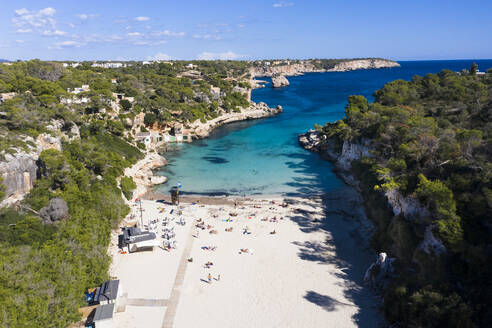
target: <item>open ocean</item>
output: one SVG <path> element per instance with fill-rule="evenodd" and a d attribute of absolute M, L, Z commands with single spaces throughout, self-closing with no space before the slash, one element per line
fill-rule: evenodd
<path fill-rule="evenodd" d="M 302 76 L 288 77 L 291 86 L 274 90 L 269 82 L 265 88 L 253 90 L 252 100 L 256 102 L 264 102 L 271 106 L 282 105 L 284 112 L 274 117 L 252 121 L 232 123 L 218 128 L 207 139 L 195 141 L 191 144 L 183 144 L 172 146 L 165 156 L 169 163 L 157 173 L 168 177 L 168 182 L 158 187 L 157 191 L 167 194 L 171 187 L 181 182 L 181 193 L 217 195 L 223 194 L 246 195 L 262 194 L 267 195 L 293 195 L 318 194 L 334 192 L 344 184 L 334 174 L 330 163 L 320 158 L 318 154 L 307 151 L 298 145 L 297 136 L 313 127 L 314 123 L 322 124 L 332 122 L 343 118 L 348 95 L 365 95 L 372 102 L 372 94 L 386 83 L 398 79 L 410 80 L 413 76 L 439 72 L 443 69 L 458 71 L 469 68 L 474 60 L 454 60 L 452 61 L 403 61 L 400 68 L 307 74 Z M 481 71 L 492 68 L 492 60 L 475 60 Z"/>

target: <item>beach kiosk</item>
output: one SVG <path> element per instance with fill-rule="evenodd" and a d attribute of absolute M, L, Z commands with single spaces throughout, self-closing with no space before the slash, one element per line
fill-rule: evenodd
<path fill-rule="evenodd" d="M 171 194 L 171 198 L 173 206 L 174 205 L 178 205 L 179 203 L 179 188 L 177 186 L 173 186 L 175 187 L 172 187 L 170 192 Z"/>
<path fill-rule="evenodd" d="M 107 280 L 99 287 L 95 290 L 94 297 L 93 301 L 101 305 L 108 304 L 116 304 L 118 299 L 122 294 L 122 289 L 120 285 L 120 280 Z"/>
<path fill-rule="evenodd" d="M 146 248 L 153 249 L 153 247 L 159 245 L 158 241 L 154 232 L 147 231 L 143 231 L 138 228 L 134 227 L 124 227 L 122 229 L 123 233 L 120 237 L 120 248 L 126 247 L 128 248 L 128 252 L 131 253 L 136 251 L 140 249 Z"/>
<path fill-rule="evenodd" d="M 104 305 L 99 305 L 88 318 L 86 322 L 86 327 L 97 328 L 113 328 L 113 316 L 115 304 L 106 304 Z"/>

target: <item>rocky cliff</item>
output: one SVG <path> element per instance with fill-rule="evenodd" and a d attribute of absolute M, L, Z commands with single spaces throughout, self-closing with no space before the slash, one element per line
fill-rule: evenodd
<path fill-rule="evenodd" d="M 22 149 L 18 149 L 12 153 L 2 153 L 4 159 L 0 161 L 0 176 L 2 177 L 6 192 L 5 199 L 0 203 L 0 207 L 12 204 L 23 198 L 32 188 L 34 181 L 37 177 L 38 167 L 36 163 L 40 154 L 43 150 L 51 148 L 61 150 L 61 137 L 56 137 L 46 134 L 42 134 L 35 140 L 31 137 L 25 137 L 24 141 L 28 145 L 26 150 Z"/>
<path fill-rule="evenodd" d="M 334 140 L 327 139 L 325 134 L 310 129 L 307 133 L 299 135 L 298 139 L 301 146 L 306 149 L 313 151 L 318 152 L 334 164 L 336 173 L 348 184 L 359 188 L 359 182 L 352 172 L 352 162 L 365 156 L 367 157 L 371 156 L 371 145 L 370 140 L 366 139 L 358 141 L 344 141 L 340 147 Z M 396 189 L 393 189 L 382 192 L 390 210 L 395 217 L 401 214 L 406 220 L 413 221 L 417 221 L 424 224 L 431 215 L 428 209 L 420 203 L 418 199 L 412 195 L 402 195 L 400 191 Z M 432 234 L 432 227 L 427 226 L 425 233 L 417 248 L 428 254 L 440 254 L 446 251 L 442 242 Z"/>
<path fill-rule="evenodd" d="M 287 76 L 303 75 L 304 73 L 327 72 L 340 72 L 363 69 L 373 69 L 399 67 L 400 66 L 397 62 L 384 59 L 356 59 L 352 60 L 344 60 L 337 63 L 332 67 L 325 69 L 315 65 L 315 60 L 306 60 L 280 65 L 273 66 L 264 64 L 258 66 L 254 66 L 251 72 L 252 77 L 270 77 L 278 75 Z"/>
<path fill-rule="evenodd" d="M 357 60 L 344 61 L 337 64 L 331 69 L 326 70 L 329 72 L 342 72 L 355 70 L 366 69 L 374 69 L 387 68 L 398 67 L 401 65 L 396 62 L 388 60 L 380 59 L 355 59 Z"/>

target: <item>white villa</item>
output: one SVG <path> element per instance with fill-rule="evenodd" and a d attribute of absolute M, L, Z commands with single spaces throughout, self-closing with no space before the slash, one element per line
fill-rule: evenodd
<path fill-rule="evenodd" d="M 72 94 L 77 94 L 83 92 L 90 91 L 90 89 L 89 85 L 82 85 L 81 87 L 72 89 L 71 88 L 67 88 L 67 92 L 74 93 Z"/>
<path fill-rule="evenodd" d="M 119 62 L 114 62 L 98 63 L 94 62 L 91 66 L 92 67 L 111 68 L 118 68 L 127 67 L 127 64 L 126 64 Z"/>

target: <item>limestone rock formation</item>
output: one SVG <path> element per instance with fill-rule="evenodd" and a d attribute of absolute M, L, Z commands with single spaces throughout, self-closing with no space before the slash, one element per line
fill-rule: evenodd
<path fill-rule="evenodd" d="M 385 288 L 393 277 L 395 273 L 395 270 L 393 264 L 396 259 L 394 258 L 388 258 L 386 253 L 383 252 L 378 255 L 378 259 L 370 265 L 365 274 L 363 280 L 365 285 L 377 290 L 380 290 Z"/>
<path fill-rule="evenodd" d="M 36 154 L 21 151 L 14 155 L 8 154 L 4 154 L 4 160 L 0 162 L 0 175 L 3 179 L 2 183 L 5 187 L 6 197 L 7 198 L 2 204 L 8 204 L 8 197 L 18 196 L 20 199 L 22 195 L 27 193 L 32 189 L 34 180 L 36 179 L 37 167 L 36 162 L 37 158 Z"/>
<path fill-rule="evenodd" d="M 272 76 L 272 85 L 274 88 L 278 88 L 282 87 L 287 86 L 290 84 L 286 77 L 283 75 L 274 75 L 276 76 Z"/>
<path fill-rule="evenodd" d="M 423 240 L 418 247 L 418 248 L 422 250 L 426 253 L 430 255 L 438 255 L 442 254 L 446 252 L 446 249 L 442 242 L 442 241 L 435 237 L 432 231 L 433 226 L 427 226 L 424 234 L 424 238 Z"/>
<path fill-rule="evenodd" d="M 68 205 L 62 198 L 56 197 L 51 199 L 48 205 L 42 208 L 39 212 L 41 218 L 45 224 L 50 224 L 59 221 L 68 217 Z"/>
<path fill-rule="evenodd" d="M 24 141 L 34 146 L 28 146 L 28 150 L 19 149 L 13 154 L 3 152 L 0 161 L 0 175 L 3 179 L 2 183 L 5 185 L 5 199 L 0 204 L 0 206 L 10 205 L 21 199 L 32 189 L 34 181 L 37 177 L 38 168 L 36 163 L 42 150 L 53 149 L 61 150 L 62 146 L 60 137 L 55 137 L 49 134 L 40 134 L 36 140 L 29 136 L 25 137 Z"/>

